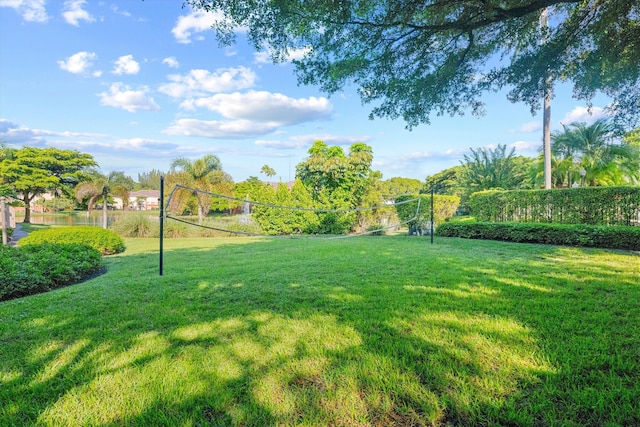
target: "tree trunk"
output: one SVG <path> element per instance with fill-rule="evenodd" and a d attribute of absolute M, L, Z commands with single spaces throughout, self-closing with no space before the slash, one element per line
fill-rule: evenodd
<path fill-rule="evenodd" d="M 545 79 L 545 84 L 543 118 L 543 140 L 544 174 L 544 189 L 552 189 L 551 164 L 551 145 L 550 141 L 551 113 L 551 109 L 550 105 L 552 93 L 552 82 L 551 77 L 548 72 Z M 544 29 L 548 27 L 547 14 L 547 10 L 545 7 L 541 13 L 540 22 Z M 547 42 L 543 39 L 543 43 Z"/>
<path fill-rule="evenodd" d="M 23 222 L 26 223 L 30 223 L 31 212 L 30 203 L 33 199 L 35 196 L 35 194 L 31 196 L 29 196 L 28 191 L 27 193 L 23 195 L 22 203 L 23 202 L 25 206 L 25 216 Z"/>

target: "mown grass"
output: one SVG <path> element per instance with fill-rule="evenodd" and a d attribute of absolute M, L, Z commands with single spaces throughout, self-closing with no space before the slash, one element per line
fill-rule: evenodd
<path fill-rule="evenodd" d="M 577 425 L 640 425 L 640 256 L 626 252 L 439 238 L 432 247 L 425 238 L 394 236 L 336 240 L 220 239 L 165 239 L 164 276 L 158 277 L 157 240 L 126 239 L 127 252 L 106 259 L 108 273 L 87 282 L 33 297 L 0 303 L 0 425 L 91 426 L 308 425 Z"/>

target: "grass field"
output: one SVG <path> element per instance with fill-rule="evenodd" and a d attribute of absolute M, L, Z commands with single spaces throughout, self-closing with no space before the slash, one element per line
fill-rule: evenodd
<path fill-rule="evenodd" d="M 165 239 L 164 276 L 158 276 L 157 240 L 129 239 L 127 252 L 106 259 L 108 273 L 89 281 L 41 295 L 0 303 L 0 425 L 87 426 L 137 426 L 400 425 L 469 426 L 483 425 L 564 426 L 640 426 L 640 255 L 626 252 L 438 238 L 433 246 L 424 238 L 402 236 L 366 237 L 341 240 L 195 239 Z"/>

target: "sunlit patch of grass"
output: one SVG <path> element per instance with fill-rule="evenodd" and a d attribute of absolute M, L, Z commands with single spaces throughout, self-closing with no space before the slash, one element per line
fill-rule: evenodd
<path fill-rule="evenodd" d="M 107 258 L 108 273 L 90 281 L 41 295 L 0 303 L 0 425 L 185 425 L 430 425 L 640 425 L 637 403 L 640 399 L 640 309 L 640 257 L 633 253 L 439 238 L 432 247 L 425 239 L 395 236 L 328 241 L 248 239 L 173 239 L 165 241 L 165 273 L 158 276 L 157 239 L 127 239 L 127 252 Z"/>

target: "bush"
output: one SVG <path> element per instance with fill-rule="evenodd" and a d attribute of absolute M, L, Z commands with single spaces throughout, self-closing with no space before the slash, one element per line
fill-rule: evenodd
<path fill-rule="evenodd" d="M 474 216 L 482 221 L 507 222 L 579 224 L 621 226 L 640 225 L 640 187 L 594 187 L 542 190 L 484 191 L 471 194 L 470 205 Z"/>
<path fill-rule="evenodd" d="M 158 237 L 159 233 L 159 221 L 153 221 L 149 214 L 145 213 L 144 214 L 132 213 L 133 214 L 122 215 L 112 224 L 111 229 L 122 237 L 139 237 L 143 238 L 154 237 Z"/>
<path fill-rule="evenodd" d="M 7 246 L 0 246 L 0 301 L 44 292 L 81 281 L 99 272 L 102 268 L 102 258 L 99 250 L 84 244 L 65 244 L 44 243 L 40 244 L 32 244 L 18 248 Z"/>
<path fill-rule="evenodd" d="M 98 250 L 102 255 L 108 255 L 122 252 L 126 249 L 123 239 L 114 232 L 109 230 L 91 226 L 73 226 L 71 227 L 59 227 L 33 232 L 18 241 L 18 245 L 21 247 L 33 244 L 48 243 L 57 243 L 84 244 L 92 247 Z"/>
<path fill-rule="evenodd" d="M 591 247 L 607 248 L 627 250 L 640 250 L 640 227 L 626 226 L 595 226 L 579 224 L 511 223 L 479 222 L 448 222 L 437 227 L 436 235 L 446 237 L 456 237 L 476 239 L 501 240 L 505 241 Z"/>

